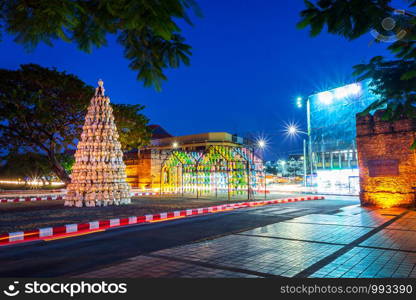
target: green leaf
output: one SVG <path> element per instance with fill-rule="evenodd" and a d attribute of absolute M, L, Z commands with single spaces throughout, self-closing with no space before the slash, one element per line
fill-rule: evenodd
<path fill-rule="evenodd" d="M 402 80 L 408 80 L 412 79 L 416 77 L 416 70 L 412 70 L 410 71 L 409 71 L 403 74 L 400 78 Z"/>

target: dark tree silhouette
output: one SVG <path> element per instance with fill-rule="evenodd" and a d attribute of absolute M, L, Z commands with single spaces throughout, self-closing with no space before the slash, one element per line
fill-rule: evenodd
<path fill-rule="evenodd" d="M 362 113 L 366 114 L 373 109 L 386 108 L 383 118 L 387 120 L 393 120 L 405 115 L 411 118 L 416 118 L 416 15 L 405 8 L 392 6 L 393 1 L 389 0 L 323 0 L 313 1 L 305 0 L 306 9 L 301 12 L 301 20 L 298 24 L 299 29 L 309 27 L 312 36 L 318 35 L 326 28 L 329 33 L 339 35 L 351 40 L 355 39 L 372 31 L 375 32 L 375 42 L 386 42 L 386 36 L 392 36 L 391 43 L 386 44 L 388 49 L 394 55 L 394 59 L 387 60 L 380 56 L 372 58 L 367 64 L 361 64 L 354 67 L 354 74 L 358 80 L 372 79 L 372 91 L 380 97 Z M 395 28 L 388 33 L 382 23 L 389 18 L 396 21 Z M 407 1 L 409 9 L 416 6 L 416 1 Z M 416 140 L 412 147 L 416 149 Z"/>
<path fill-rule="evenodd" d="M 0 148 L 10 153 L 32 152 L 46 155 L 53 171 L 62 181 L 68 183 L 70 179 L 63 163 L 58 157 L 63 154 L 75 149 L 76 142 L 80 135 L 87 107 L 94 92 L 93 87 L 87 85 L 75 76 L 52 69 L 44 68 L 38 65 L 22 65 L 19 70 L 8 70 L 0 69 Z M 140 113 L 144 106 L 139 105 L 122 105 L 112 104 L 122 146 L 126 150 L 144 145 L 149 142 L 150 134 L 147 128 L 148 119 Z"/>
<path fill-rule="evenodd" d="M 108 35 L 115 35 L 119 44 L 124 47 L 124 56 L 130 60 L 130 68 L 138 72 L 137 79 L 143 81 L 145 86 L 154 85 L 159 91 L 162 81 L 167 79 L 164 70 L 168 68 L 177 68 L 181 63 L 188 66 L 191 53 L 191 47 L 185 43 L 178 22 L 182 21 L 192 25 L 188 12 L 193 11 L 197 16 L 201 15 L 199 9 L 194 0 L 88 0 L 50 0 L 46 1 L 26 0 L 0 1 L 0 30 L 15 36 L 15 41 L 22 44 L 29 49 L 34 47 L 41 42 L 51 45 L 57 40 L 75 43 L 81 51 L 91 52 L 94 47 L 106 46 Z"/>

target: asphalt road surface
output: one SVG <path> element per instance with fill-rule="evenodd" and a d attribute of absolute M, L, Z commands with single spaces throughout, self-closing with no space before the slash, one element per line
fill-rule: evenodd
<path fill-rule="evenodd" d="M 271 206 L 243 209 L 222 213 L 212 214 L 152 224 L 119 228 L 97 233 L 51 241 L 37 241 L 24 244 L 0 247 L 0 277 L 41 277 L 74 276 L 119 263 L 138 255 L 205 240 L 209 240 L 288 220 L 310 214 L 330 214 L 338 212 L 340 208 L 353 205 L 358 203 L 357 198 L 330 197 L 331 199 L 273 205 L 273 208 L 279 209 L 292 208 L 289 214 L 262 214 L 261 210 L 270 210 Z"/>

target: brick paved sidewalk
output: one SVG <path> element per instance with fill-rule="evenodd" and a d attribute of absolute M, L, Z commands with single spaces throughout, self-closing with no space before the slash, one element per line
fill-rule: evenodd
<path fill-rule="evenodd" d="M 354 205 L 342 209 L 337 214 L 309 214 L 286 221 L 218 238 L 136 256 L 117 264 L 76 276 L 80 277 L 118 277 L 122 278 L 147 277 L 221 277 L 326 277 L 330 278 L 347 277 L 353 278 L 364 277 L 383 277 L 416 278 L 416 212 L 402 209 L 370 210 Z M 288 215 L 297 211 L 296 203 L 289 206 L 280 207 L 272 206 L 246 210 L 250 214 L 277 215 L 281 214 Z"/>

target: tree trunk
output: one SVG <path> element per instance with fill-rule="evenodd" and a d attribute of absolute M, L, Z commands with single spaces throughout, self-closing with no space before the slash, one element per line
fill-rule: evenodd
<path fill-rule="evenodd" d="M 72 181 L 71 180 L 68 174 L 56 158 L 55 153 L 48 153 L 48 157 L 52 167 L 52 169 L 56 176 L 62 181 L 66 184 L 68 184 Z"/>

